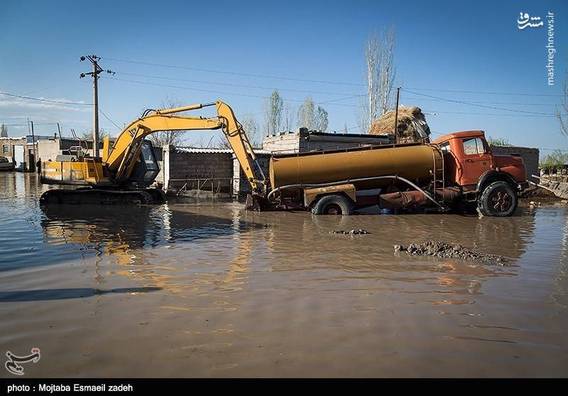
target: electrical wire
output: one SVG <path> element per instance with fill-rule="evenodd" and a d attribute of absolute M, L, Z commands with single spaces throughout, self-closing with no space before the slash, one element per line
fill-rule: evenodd
<path fill-rule="evenodd" d="M 93 105 L 90 103 L 76 102 L 70 101 L 50 100 L 52 99 L 38 98 L 29 96 L 21 95 L 14 94 L 2 91 L 0 91 L 0 95 L 1 95 L 18 98 L 27 100 L 31 100 L 49 103 L 61 104 L 66 105 L 79 105 L 88 106 Z"/>
<path fill-rule="evenodd" d="M 408 90 L 423 91 L 446 92 L 460 93 L 475 94 L 494 95 L 513 96 L 528 96 L 535 97 L 533 96 L 552 97 L 562 97 L 565 95 L 559 94 L 546 94 L 526 93 L 522 93 L 518 92 L 514 93 L 510 92 L 485 91 L 465 90 L 446 89 L 428 88 L 420 88 L 404 87 Z"/>
<path fill-rule="evenodd" d="M 270 86 L 272 87 L 255 85 L 230 83 L 224 82 L 202 80 L 166 77 L 162 76 L 127 72 L 120 72 L 117 74 L 122 75 L 154 79 L 185 82 L 233 87 L 242 88 L 247 88 L 269 90 L 274 91 L 272 90 L 295 92 L 312 94 L 333 95 L 345 96 L 350 95 L 349 97 L 356 96 L 362 96 L 366 94 L 359 94 L 340 92 L 336 92 L 312 90 L 301 89 L 285 88 Z"/>
<path fill-rule="evenodd" d="M 214 90 L 184 86 L 165 84 L 156 83 L 144 81 L 125 79 L 113 77 L 100 77 L 101 79 L 126 82 L 137 84 L 153 86 L 171 88 L 193 91 L 211 93 L 220 94 L 228 96 L 235 96 L 255 98 L 266 99 L 270 99 L 270 96 L 241 93 L 230 92 Z M 358 107 L 357 105 L 351 104 L 333 103 L 331 99 L 330 101 L 313 101 L 317 104 L 328 104 L 337 106 L 348 107 Z M 303 103 L 305 100 L 283 98 L 283 102 L 288 102 Z"/>
<path fill-rule="evenodd" d="M 106 113 L 102 111 L 100 107 L 99 108 L 99 112 L 110 122 L 117 128 L 120 130 L 122 130 L 122 128 L 111 119 Z"/>
<path fill-rule="evenodd" d="M 404 91 L 414 95 L 431 98 L 441 101 L 466 105 L 483 108 L 505 111 L 519 113 L 523 113 L 528 114 L 550 116 L 556 116 L 555 114 L 538 112 L 531 111 L 525 110 L 518 110 L 500 107 L 488 105 L 486 105 L 470 102 L 440 97 L 426 94 L 422 94 L 405 88 Z"/>
<path fill-rule="evenodd" d="M 201 68 L 185 66 L 156 63 L 133 60 L 129 60 L 110 57 L 104 57 L 104 59 L 126 63 L 160 67 L 187 70 L 229 75 L 235 75 L 267 79 L 274 79 L 292 81 L 339 85 L 354 86 L 363 86 L 366 84 L 348 82 L 344 82 L 325 80 L 306 79 L 291 77 L 260 74 L 248 73 Z"/>

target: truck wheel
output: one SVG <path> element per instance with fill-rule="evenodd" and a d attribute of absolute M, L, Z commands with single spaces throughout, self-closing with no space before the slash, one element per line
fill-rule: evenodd
<path fill-rule="evenodd" d="M 516 192 L 514 190 L 508 182 L 501 181 L 497 181 L 488 185 L 483 191 L 478 202 L 478 206 L 482 214 L 486 216 L 491 216 L 502 217 L 511 216 L 517 208 L 518 201 Z"/>
<path fill-rule="evenodd" d="M 312 213 L 316 215 L 351 215 L 353 212 L 353 205 L 351 201 L 346 197 L 342 195 L 327 195 L 318 200 L 312 209 Z"/>

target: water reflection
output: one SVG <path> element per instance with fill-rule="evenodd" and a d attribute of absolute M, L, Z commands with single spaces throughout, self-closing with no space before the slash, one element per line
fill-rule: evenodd
<path fill-rule="evenodd" d="M 113 293 L 115 294 L 130 293 L 128 294 L 144 293 L 161 290 L 159 287 L 131 287 L 127 288 L 116 288 L 107 290 L 91 288 L 77 288 L 55 289 L 20 290 L 14 291 L 0 291 L 0 302 L 23 302 L 38 301 L 61 300 L 69 299 L 84 298 Z"/>
<path fill-rule="evenodd" d="M 58 205 L 42 207 L 44 217 L 41 222 L 44 233 L 45 242 L 52 245 L 78 245 L 86 249 L 93 249 L 97 254 L 115 257 L 118 264 L 132 264 L 137 257 L 137 264 L 144 264 L 141 250 L 185 242 L 194 242 L 204 239 L 220 237 L 241 233 L 256 228 L 262 228 L 263 225 L 188 211 L 172 210 L 166 205 L 150 207 L 113 207 L 81 205 Z"/>

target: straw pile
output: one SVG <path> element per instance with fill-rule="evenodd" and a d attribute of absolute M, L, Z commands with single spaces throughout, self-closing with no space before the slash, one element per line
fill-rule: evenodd
<path fill-rule="evenodd" d="M 400 106 L 398 112 L 398 117 L 397 124 L 399 141 L 404 143 L 413 142 L 429 142 L 430 130 L 424 115 L 419 107 L 408 107 Z M 395 110 L 390 110 L 377 119 L 372 122 L 369 133 L 375 135 L 392 135 L 395 121 Z"/>

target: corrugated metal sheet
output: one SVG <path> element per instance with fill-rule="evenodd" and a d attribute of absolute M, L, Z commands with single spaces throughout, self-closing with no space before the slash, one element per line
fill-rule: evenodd
<path fill-rule="evenodd" d="M 221 154 L 225 153 L 228 154 L 233 154 L 233 151 L 230 149 L 208 148 L 189 147 L 178 147 L 174 148 L 179 152 L 188 153 L 200 153 Z M 255 154 L 270 154 L 270 151 L 265 150 L 255 149 Z"/>

